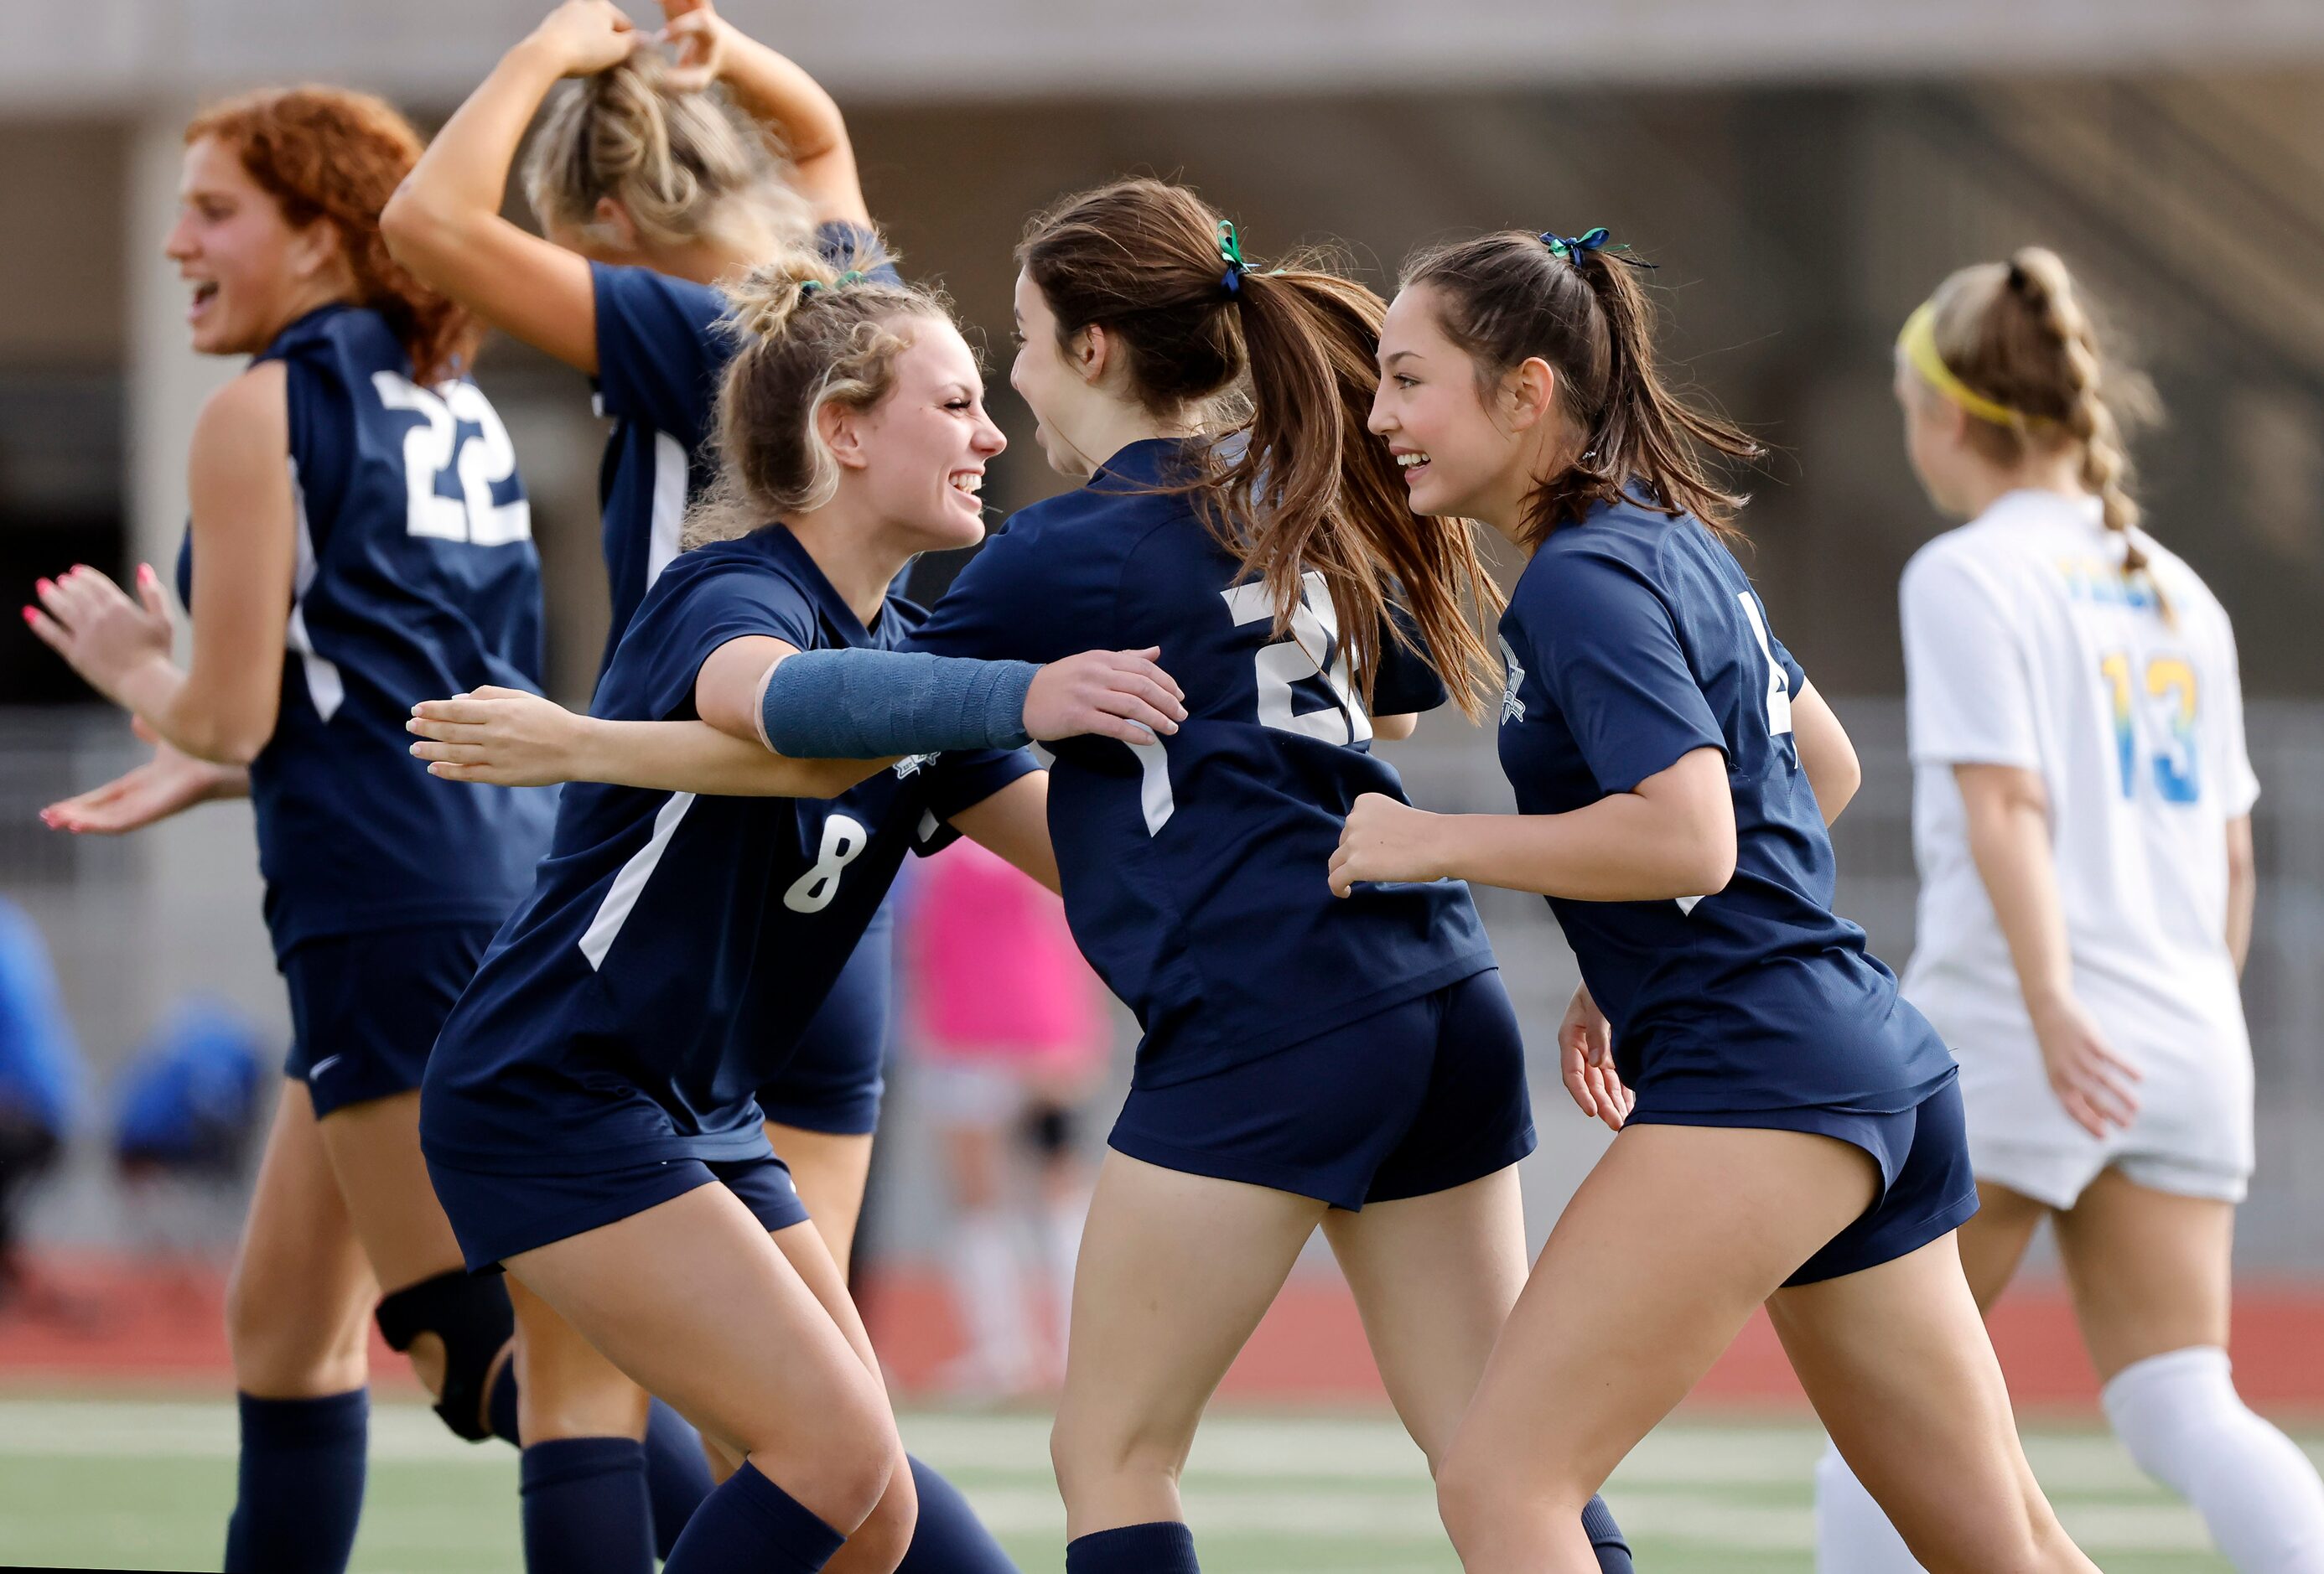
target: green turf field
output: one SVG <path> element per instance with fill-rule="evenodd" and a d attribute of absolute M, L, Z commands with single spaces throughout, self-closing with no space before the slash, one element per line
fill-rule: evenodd
<path fill-rule="evenodd" d="M 227 1404 L 15 1398 L 0 1400 L 0 1563 L 176 1569 L 214 1569 L 231 1489 L 235 1434 Z M 1416 1453 L 1388 1418 L 1280 1417 L 1222 1413 L 1207 1424 L 1187 1476 L 1186 1499 L 1207 1573 L 1456 1574 Z M 1821 1440 L 1808 1426 L 1672 1424 L 1661 1430 L 1629 1459 L 1608 1491 L 1651 1574 L 1771 1574 L 1811 1569 L 1810 1469 Z M 355 1567 L 370 1574 L 516 1570 L 515 1456 L 501 1445 L 461 1446 L 420 1407 L 393 1404 L 374 1413 L 370 1493 Z M 2145 1482 L 2111 1440 L 2095 1431 L 2042 1430 L 2029 1439 L 2036 1467 L 2081 1544 L 2112 1574 L 2226 1574 L 2191 1514 Z M 904 1421 L 908 1445 L 962 1485 L 1029 1574 L 1056 1574 L 1062 1564 L 1062 1516 L 1046 1464 L 1046 1421 L 1033 1417 L 916 1413 Z"/>

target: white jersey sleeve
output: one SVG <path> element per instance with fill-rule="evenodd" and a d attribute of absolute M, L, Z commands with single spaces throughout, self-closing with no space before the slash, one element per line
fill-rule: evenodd
<path fill-rule="evenodd" d="M 2213 697 L 2218 724 L 2209 732 L 2213 759 L 2207 762 L 2219 786 L 2224 817 L 2232 820 L 2249 815 L 2262 790 L 2248 757 L 2240 683 L 2239 664 L 2232 630 L 2222 609 L 2213 608 L 2218 621 L 2222 648 L 2221 670 L 2226 681 L 2217 686 L 2222 691 Z"/>
<path fill-rule="evenodd" d="M 1982 566 L 1941 540 L 1918 554 L 1905 570 L 1900 591 L 1906 678 L 1908 742 L 1914 764 L 1994 764 L 2038 771 L 2043 762 L 2028 657 L 2017 621 L 2008 614 L 2005 590 Z"/>

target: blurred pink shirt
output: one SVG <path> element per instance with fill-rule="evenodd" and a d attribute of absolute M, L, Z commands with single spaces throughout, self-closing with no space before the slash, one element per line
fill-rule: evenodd
<path fill-rule="evenodd" d="M 936 1058 L 998 1060 L 1063 1070 L 1083 1067 L 1102 1057 L 1111 1034 L 1098 996 L 1101 986 L 1072 939 L 1060 899 L 996 854 L 965 839 L 924 863 L 916 899 L 908 909 L 907 953 L 922 1045 Z"/>

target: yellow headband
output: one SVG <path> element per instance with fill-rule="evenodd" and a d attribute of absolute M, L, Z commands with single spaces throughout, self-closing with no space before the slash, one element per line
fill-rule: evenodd
<path fill-rule="evenodd" d="M 1922 378 L 1949 400 L 1971 416 L 1997 425 L 2019 428 L 2041 423 L 1972 391 L 1945 364 L 1936 345 L 1934 328 L 1934 304 L 1926 301 L 1908 318 L 1896 340 L 1897 347 Z"/>

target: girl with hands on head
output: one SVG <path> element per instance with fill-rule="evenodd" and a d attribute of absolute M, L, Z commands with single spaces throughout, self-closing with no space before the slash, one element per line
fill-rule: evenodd
<path fill-rule="evenodd" d="M 1441 1510 L 1470 1574 L 1582 1574 L 1591 1564 L 1573 1512 L 1764 1304 L 1826 1426 L 1934 1569 L 2090 1571 L 2056 1523 L 2020 1451 L 1999 1370 L 1962 1278 L 1953 1230 L 1976 1210 L 1951 1057 L 1852 925 L 1835 915 L 1829 824 L 1854 792 L 1859 773 L 1844 732 L 1772 631 L 1758 597 L 1721 539 L 1737 506 L 1711 462 L 1756 451 L 1747 435 L 1676 398 L 1657 373 L 1650 306 L 1634 267 L 1600 229 L 1576 237 L 1507 232 L 1429 251 L 1408 263 L 1379 338 L 1381 379 L 1370 425 L 1398 465 L 1415 515 L 1477 518 L 1529 556 L 1500 623 L 1499 753 L 1519 814 L 1443 816 L 1369 799 L 1353 806 L 1332 871 L 1334 888 L 1361 897 L 1370 880 L 1464 878 L 1545 895 L 1575 953 L 1583 980 L 1559 1033 L 1569 1087 L 1585 1109 L 1622 1110 L 1618 1134 L 1554 1227 L 1437 1474 Z"/>
<path fill-rule="evenodd" d="M 604 667 L 650 588 L 680 551 L 684 519 L 715 478 L 712 409 L 726 365 L 747 338 L 719 289 L 758 265 L 812 245 L 832 274 L 896 279 L 869 218 L 844 119 L 827 93 L 793 61 L 738 32 L 702 0 L 667 0 L 655 34 L 602 0 L 567 0 L 512 49 L 451 119 L 381 218 L 391 245 L 413 271 L 493 325 L 587 374 L 612 428 L 599 482 L 611 606 Z M 807 1036 L 760 1094 L 773 1135 L 844 1269 L 861 1206 L 882 1083 L 892 927 L 884 913 L 871 926 Z M 678 1462 L 695 1450 L 657 1405 L 646 1435 L 657 1547 L 666 1553 L 706 1478 L 680 1479 Z M 965 1511 L 923 1514 L 921 1537 L 965 1569 L 995 1567 L 1000 1553 Z M 550 1542 L 559 1523 L 586 1524 L 559 1504 L 588 1496 L 591 1483 L 545 1462 L 541 1473 L 563 1484 L 534 1494 L 547 1560 L 584 1555 Z M 687 777 L 730 791 L 816 791 L 827 772 L 767 782 L 768 756 L 712 756 L 735 776 Z M 521 170 L 540 235 L 503 218 L 502 200 L 527 128 L 554 92 Z M 929 1509 L 958 1509 L 957 1495 L 916 1463 Z M 752 751 L 745 736 L 705 741 Z"/>

